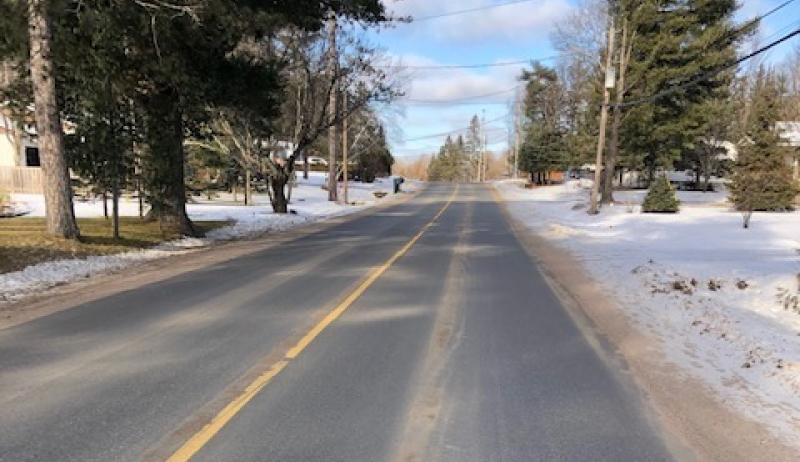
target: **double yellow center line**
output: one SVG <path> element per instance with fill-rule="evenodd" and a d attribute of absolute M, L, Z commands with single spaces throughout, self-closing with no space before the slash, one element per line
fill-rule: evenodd
<path fill-rule="evenodd" d="M 298 357 L 316 338 L 320 334 L 338 318 L 378 279 L 398 260 L 410 250 L 429 228 L 431 228 L 452 203 L 458 193 L 459 187 L 457 186 L 447 201 L 430 221 L 424 226 L 399 250 L 380 266 L 372 270 L 361 284 L 348 295 L 319 322 L 313 327 L 291 348 L 287 351 L 284 358 L 272 364 L 254 380 L 203 427 L 170 456 L 167 462 L 187 462 L 201 449 L 259 393 L 262 389 L 288 365 L 290 361 Z"/>

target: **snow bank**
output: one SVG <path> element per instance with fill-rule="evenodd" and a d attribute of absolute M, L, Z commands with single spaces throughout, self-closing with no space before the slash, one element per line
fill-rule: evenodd
<path fill-rule="evenodd" d="M 378 202 L 375 192 L 392 192 L 392 178 L 377 179 L 373 184 L 350 183 L 349 200 L 357 205 L 348 206 L 329 202 L 322 186 L 325 181 L 324 175 L 312 171 L 308 180 L 300 179 L 294 191 L 289 214 L 273 214 L 267 195 L 255 194 L 253 206 L 246 207 L 235 202 L 230 194 L 222 194 L 212 200 L 198 198 L 186 207 L 192 220 L 213 221 L 231 221 L 231 225 L 222 227 L 209 232 L 205 238 L 186 238 L 164 243 L 156 247 L 111 255 L 53 261 L 30 266 L 20 271 L 0 274 L 0 303 L 14 301 L 49 288 L 100 274 L 121 270 L 132 265 L 170 256 L 208 246 L 219 241 L 257 237 L 265 233 L 283 231 L 305 224 L 355 212 Z M 16 207 L 29 211 L 28 216 L 44 216 L 44 201 L 41 195 L 15 194 L 12 198 Z M 103 217 L 103 205 L 101 200 L 91 201 L 75 201 L 75 212 L 78 217 Z M 138 216 L 138 202 L 124 199 L 120 204 L 120 215 L 125 216 Z M 403 186 L 404 191 L 412 191 L 419 187 L 419 183 L 407 182 Z"/>
<path fill-rule="evenodd" d="M 742 228 L 740 214 L 729 209 L 724 193 L 678 192 L 683 207 L 678 215 L 640 214 L 640 204 L 644 191 L 614 193 L 624 203 L 604 208 L 597 217 L 586 214 L 590 182 L 586 180 L 528 190 L 513 182 L 500 182 L 495 185 L 508 202 L 510 212 L 536 232 L 571 251 L 606 289 L 615 295 L 631 320 L 641 329 L 659 341 L 667 358 L 714 388 L 721 398 L 745 414 L 760 421 L 792 445 L 800 445 L 796 437 L 800 427 L 800 244 L 797 232 L 800 227 L 800 213 L 756 213 L 749 231 Z"/>

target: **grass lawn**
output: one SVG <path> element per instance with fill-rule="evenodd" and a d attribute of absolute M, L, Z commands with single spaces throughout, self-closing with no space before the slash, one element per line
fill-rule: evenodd
<path fill-rule="evenodd" d="M 20 218 L 0 218 L 0 273 L 20 270 L 30 265 L 52 260 L 112 254 L 149 247 L 179 237 L 176 233 L 161 229 L 158 222 L 146 222 L 134 217 L 121 217 L 120 222 L 121 239 L 117 242 L 112 239 L 112 224 L 110 219 L 100 218 L 91 218 L 77 219 L 82 236 L 80 242 L 51 238 L 44 233 L 45 226 L 43 218 Z M 225 222 L 202 222 L 193 222 L 199 231 L 205 232 L 229 224 Z"/>

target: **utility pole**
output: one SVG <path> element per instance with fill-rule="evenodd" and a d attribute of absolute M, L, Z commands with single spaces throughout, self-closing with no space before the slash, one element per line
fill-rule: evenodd
<path fill-rule="evenodd" d="M 514 152 L 513 179 L 519 179 L 519 168 L 520 144 L 520 135 L 519 128 L 515 128 Z"/>
<path fill-rule="evenodd" d="M 328 31 L 329 51 L 328 73 L 331 80 L 331 85 L 329 105 L 329 114 L 331 123 L 328 132 L 329 141 L 328 196 L 328 200 L 333 202 L 337 201 L 338 192 L 337 169 L 336 163 L 338 146 L 337 139 L 337 125 L 339 124 L 334 123 L 337 117 L 338 101 L 338 86 L 337 82 L 338 78 L 338 57 L 336 45 L 337 22 L 335 13 L 331 12 L 327 25 Z"/>
<path fill-rule="evenodd" d="M 479 152 L 478 178 L 478 182 L 482 182 L 485 180 L 484 173 L 485 154 L 486 146 L 485 114 L 485 109 L 483 109 L 482 114 L 480 126 L 481 130 L 481 148 Z"/>
<path fill-rule="evenodd" d="M 517 102 L 517 124 L 516 129 L 517 135 L 514 141 L 516 145 L 515 148 L 516 154 L 514 154 L 514 178 L 519 178 L 519 158 L 522 154 L 522 98 Z"/>
<path fill-rule="evenodd" d="M 591 192 L 589 214 L 593 215 L 599 213 L 598 204 L 598 199 L 600 183 L 602 176 L 603 156 L 606 134 L 606 129 L 608 118 L 608 111 L 610 99 L 610 89 L 614 88 L 615 82 L 613 63 L 612 59 L 614 51 L 615 35 L 615 28 L 613 12 L 609 10 L 608 46 L 605 67 L 605 76 L 603 102 L 601 110 L 600 127 L 599 131 L 596 158 L 594 181 Z"/>
<path fill-rule="evenodd" d="M 611 123 L 611 137 L 609 141 L 608 151 L 605 158 L 604 187 L 601 203 L 606 204 L 611 204 L 614 202 L 613 193 L 613 185 L 615 180 L 616 164 L 619 151 L 619 144 L 620 128 L 622 121 L 622 105 L 624 101 L 626 84 L 625 80 L 628 61 L 631 49 L 629 44 L 628 23 L 624 18 L 621 27 L 621 43 L 619 47 L 618 58 L 618 71 L 615 104 L 613 111 L 613 117 Z"/>
<path fill-rule="evenodd" d="M 342 124 L 343 125 L 342 132 L 343 165 L 343 197 L 345 205 L 349 204 L 348 195 L 348 156 L 349 152 L 348 137 L 348 109 L 347 105 L 348 97 L 346 90 L 342 93 L 342 107 L 344 116 Z"/>
<path fill-rule="evenodd" d="M 482 181 L 486 181 L 486 176 L 488 168 L 488 147 L 486 131 L 484 129 L 483 138 L 482 163 Z"/>
<path fill-rule="evenodd" d="M 521 116 L 522 102 L 521 98 L 517 96 L 514 126 L 515 131 L 514 144 L 514 154 L 513 177 L 516 180 L 519 176 L 519 161 L 521 146 Z"/>

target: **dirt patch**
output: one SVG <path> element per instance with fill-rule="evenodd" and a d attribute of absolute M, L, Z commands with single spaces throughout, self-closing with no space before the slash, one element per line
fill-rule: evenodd
<path fill-rule="evenodd" d="M 654 413 L 661 427 L 676 439 L 676 443 L 689 449 L 697 459 L 713 461 L 794 461 L 798 459 L 797 451 L 783 444 L 760 424 L 741 415 L 728 407 L 704 384 L 665 359 L 655 341 L 636 329 L 629 321 L 610 294 L 606 293 L 583 269 L 580 262 L 566 250 L 555 246 L 506 213 L 508 219 L 526 249 L 536 260 L 567 308 L 578 312 L 578 316 L 588 318 L 592 328 L 605 339 L 626 364 L 630 374 Z"/>

